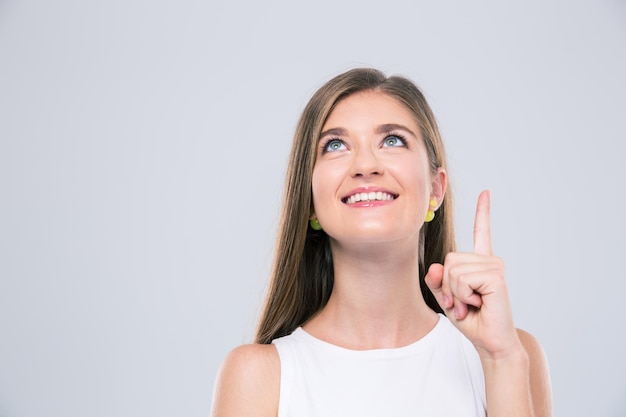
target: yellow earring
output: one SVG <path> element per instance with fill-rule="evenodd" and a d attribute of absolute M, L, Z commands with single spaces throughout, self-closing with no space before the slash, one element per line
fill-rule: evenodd
<path fill-rule="evenodd" d="M 425 221 L 426 223 L 430 222 L 434 219 L 435 215 L 435 213 L 434 209 L 437 205 L 437 200 L 433 198 L 432 198 L 429 203 L 429 209 L 428 209 Z"/>
<path fill-rule="evenodd" d="M 320 224 L 318 219 L 317 218 L 314 218 L 310 219 L 310 225 L 312 229 L 317 231 L 322 230 L 321 224 Z"/>

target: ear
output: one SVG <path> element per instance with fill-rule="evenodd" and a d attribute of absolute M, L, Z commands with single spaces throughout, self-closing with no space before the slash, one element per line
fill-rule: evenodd
<path fill-rule="evenodd" d="M 431 187 L 431 198 L 436 199 L 438 203 L 434 210 L 439 208 L 443 202 L 444 197 L 447 189 L 447 173 L 445 169 L 439 166 L 436 173 L 432 176 Z"/>

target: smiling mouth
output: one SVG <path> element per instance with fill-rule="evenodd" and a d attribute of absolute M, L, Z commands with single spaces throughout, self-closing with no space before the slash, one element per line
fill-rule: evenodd
<path fill-rule="evenodd" d="M 341 201 L 349 205 L 359 202 L 381 201 L 385 201 L 394 200 L 398 196 L 389 193 L 383 192 L 378 191 L 378 192 L 361 193 L 357 193 L 343 199 Z"/>

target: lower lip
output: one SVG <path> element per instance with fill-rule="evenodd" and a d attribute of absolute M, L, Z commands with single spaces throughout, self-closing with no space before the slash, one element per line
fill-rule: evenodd
<path fill-rule="evenodd" d="M 365 208 L 378 207 L 387 205 L 396 200 L 376 200 L 374 201 L 364 201 L 356 202 L 352 204 L 345 204 L 349 207 L 360 208 Z"/>

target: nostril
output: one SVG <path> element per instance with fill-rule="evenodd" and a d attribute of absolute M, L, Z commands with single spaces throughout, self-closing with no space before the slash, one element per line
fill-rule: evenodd
<path fill-rule="evenodd" d="M 354 177 L 368 177 L 374 175 L 381 175 L 385 172 L 385 167 L 382 160 L 380 160 L 376 150 L 362 147 L 356 147 L 355 151 L 351 155 L 352 158 L 350 162 L 351 165 L 350 170 L 350 174 Z"/>
<path fill-rule="evenodd" d="M 373 175 L 382 175 L 382 171 L 376 170 L 368 173 L 367 174 L 360 171 L 354 173 L 353 176 L 356 177 L 361 177 Z"/>

